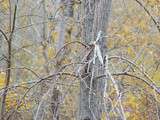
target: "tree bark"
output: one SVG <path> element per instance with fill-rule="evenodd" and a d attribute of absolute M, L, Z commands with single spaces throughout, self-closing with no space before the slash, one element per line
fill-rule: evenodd
<path fill-rule="evenodd" d="M 9 9 L 10 13 L 9 24 L 10 34 L 8 39 L 6 39 L 7 41 L 7 48 L 8 46 L 7 53 L 7 65 L 6 72 L 5 85 L 3 94 L 1 102 L 1 117 L 0 115 L 1 120 L 4 120 L 5 119 L 5 115 L 4 117 L 6 110 L 6 99 L 8 91 L 8 87 L 10 83 L 11 76 L 11 72 L 12 58 L 12 41 L 15 28 L 16 20 L 17 9 L 18 1 L 17 2 L 16 4 L 15 2 L 13 16 L 13 21 L 11 17 L 12 17 L 11 5 L 11 1 L 9 1 L 10 8 Z"/>
<path fill-rule="evenodd" d="M 80 84 L 80 108 L 79 112 L 80 120 L 101 120 L 102 114 L 103 113 L 107 114 L 105 110 L 104 109 L 104 100 L 103 102 L 104 97 L 104 93 L 106 90 L 107 79 L 102 78 L 100 79 L 95 79 L 95 77 L 104 74 L 105 70 L 104 65 L 102 65 L 97 59 L 95 63 L 96 64 L 91 64 L 86 66 L 83 74 L 86 75 L 91 75 L 84 79 Z M 103 35 L 106 35 L 106 30 L 108 25 L 109 17 L 111 9 L 111 4 L 112 0 L 93 0 L 87 1 L 89 0 L 85 0 L 82 2 L 83 16 L 84 16 L 83 27 L 82 37 L 85 42 L 87 43 L 91 43 L 91 41 L 95 41 L 99 31 L 102 31 Z M 103 59 L 105 57 L 106 51 L 107 50 L 106 46 L 106 42 L 104 38 L 98 41 L 98 43 L 102 54 Z M 87 59 L 87 61 L 91 60 L 93 57 L 93 52 L 92 52 Z M 87 70 L 89 66 L 89 71 L 87 71 Z"/>
<path fill-rule="evenodd" d="M 68 32 L 67 31 L 67 22 L 69 22 L 68 18 L 72 18 L 73 16 L 73 0 L 61 0 L 60 3 L 62 3 L 64 7 L 64 9 L 61 15 L 60 16 L 60 20 L 58 24 L 58 39 L 56 45 L 56 52 L 57 52 L 64 46 L 65 42 L 65 36 Z M 59 109 L 60 99 L 62 94 L 61 93 L 56 86 L 54 86 L 51 100 L 52 101 L 51 106 L 52 111 L 53 115 L 53 120 L 60 120 Z M 63 51 L 62 51 L 60 55 L 59 55 L 57 59 L 56 57 L 56 61 L 57 67 L 56 65 L 55 71 L 58 71 L 58 67 L 59 69 L 61 65 L 61 61 L 62 62 L 64 58 L 64 54 L 67 52 Z"/>
<path fill-rule="evenodd" d="M 44 66 L 45 74 L 49 75 L 50 70 L 49 72 L 48 60 L 47 47 L 48 47 L 47 34 L 47 25 L 48 24 L 44 23 L 42 25 L 42 33 L 41 31 L 42 37 L 41 35 L 42 40 L 41 45 L 43 49 L 42 54 L 43 58 L 45 62 Z M 35 120 L 43 120 L 44 118 L 45 112 L 44 114 L 45 108 L 45 106 L 46 102 L 42 99 L 45 94 L 46 94 L 48 87 L 46 83 L 45 82 L 45 81 L 41 83 L 40 94 L 39 100 L 40 98 L 40 100 L 38 108 L 36 114 Z M 44 0 L 42 2 L 42 8 L 40 9 L 43 16 L 43 21 L 46 21 L 47 20 L 46 9 L 46 1 Z"/>

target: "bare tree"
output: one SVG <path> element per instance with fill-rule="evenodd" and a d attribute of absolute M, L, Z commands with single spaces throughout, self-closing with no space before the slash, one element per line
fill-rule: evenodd
<path fill-rule="evenodd" d="M 16 2 L 14 6 L 13 19 L 12 16 L 12 10 L 11 1 L 9 0 L 10 10 L 9 9 L 10 14 L 9 17 L 10 15 L 9 20 L 9 27 L 10 33 L 8 39 L 6 35 L 7 47 L 8 47 L 7 50 L 7 61 L 6 76 L 5 85 L 3 94 L 2 98 L 1 107 L 1 120 L 2 120 L 6 119 L 4 117 L 6 109 L 6 100 L 8 89 L 9 83 L 10 85 L 11 73 L 11 69 L 10 69 L 12 65 L 12 42 L 15 28 L 16 18 L 17 10 L 18 0 L 17 3 Z"/>
<path fill-rule="evenodd" d="M 42 25 L 42 39 L 41 44 L 43 49 L 42 54 L 45 61 L 44 67 L 45 71 L 46 74 L 49 75 L 50 70 L 49 72 L 48 62 L 48 58 L 47 49 L 48 45 L 47 36 L 47 24 L 44 22 Z M 43 120 L 44 118 L 44 111 L 45 105 L 46 103 L 42 100 L 41 100 L 39 104 L 35 119 L 36 120 Z M 44 0 L 42 2 L 42 11 L 41 9 L 43 16 L 43 21 L 46 21 L 47 20 L 46 9 L 46 1 Z M 42 99 L 43 96 L 46 92 L 47 90 L 47 84 L 44 82 L 41 83 L 40 99 Z"/>
<path fill-rule="evenodd" d="M 106 112 L 103 107 L 103 98 L 104 92 L 106 88 L 106 79 L 94 79 L 98 76 L 104 74 L 105 71 L 104 66 L 100 61 L 96 60 L 95 64 L 92 62 L 91 64 L 89 63 L 84 67 L 84 71 L 80 87 L 80 108 L 79 115 L 81 120 L 100 120 L 101 118 L 102 112 Z M 98 33 L 102 33 L 101 37 L 105 36 L 106 35 L 106 31 L 109 19 L 108 19 L 110 14 L 111 8 L 111 4 L 112 0 L 85 0 L 82 2 L 83 10 L 83 17 L 84 15 L 83 28 L 82 37 L 86 43 L 90 43 L 96 40 Z M 99 44 L 100 50 L 101 50 L 103 59 L 104 59 L 106 52 L 106 44 L 105 38 L 103 38 L 99 40 L 95 44 Z M 90 62 L 92 59 L 94 55 L 93 50 L 86 58 L 87 61 Z M 93 47 L 95 47 L 95 46 L 93 43 Z"/>
<path fill-rule="evenodd" d="M 56 45 L 56 52 L 57 52 L 64 46 L 65 42 L 65 35 L 67 34 L 67 30 L 66 27 L 67 29 L 68 18 L 73 17 L 73 0 L 60 0 L 60 3 L 58 4 L 62 4 L 64 6 L 64 10 L 63 8 L 61 15 L 59 15 L 58 32 L 59 36 L 58 34 L 58 39 Z M 56 86 L 53 86 L 53 91 L 51 99 L 52 102 L 51 107 L 53 115 L 53 120 L 59 120 L 60 118 L 59 111 L 59 107 L 61 95 L 61 93 Z M 61 61 L 62 62 L 64 58 L 64 54 L 66 54 L 66 52 L 64 51 L 58 56 L 59 57 L 55 60 L 57 65 L 58 65 L 55 69 L 55 71 L 58 71 L 58 67 L 59 69 L 61 65 Z"/>

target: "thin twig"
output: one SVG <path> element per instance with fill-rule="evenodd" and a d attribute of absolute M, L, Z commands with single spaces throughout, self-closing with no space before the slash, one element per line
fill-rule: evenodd
<path fill-rule="evenodd" d="M 156 26 L 159 32 L 160 32 L 160 27 L 157 23 L 157 22 L 154 18 L 149 11 L 139 0 L 135 0 L 145 11 L 150 17 Z"/>

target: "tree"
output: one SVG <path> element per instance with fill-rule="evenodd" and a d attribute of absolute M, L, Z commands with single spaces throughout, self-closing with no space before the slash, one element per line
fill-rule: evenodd
<path fill-rule="evenodd" d="M 0 102 L 1 119 L 8 120 L 32 120 L 71 120 L 75 119 L 82 120 L 107 120 L 111 119 L 116 120 L 147 120 L 149 119 L 160 120 L 160 88 L 159 90 L 160 82 L 160 57 L 159 59 L 160 51 L 160 30 L 159 28 L 160 4 L 159 0 L 68 0 L 0 0 L 0 96 L 1 104 Z"/>
<path fill-rule="evenodd" d="M 88 63 L 84 68 L 84 73 L 81 75 L 83 76 L 81 82 L 80 89 L 81 87 L 80 96 L 80 119 L 83 120 L 92 120 L 96 119 L 100 120 L 104 111 L 104 100 L 103 102 L 106 87 L 107 83 L 106 84 L 106 79 L 102 78 L 103 79 L 96 79 L 96 77 L 101 75 L 105 73 L 105 65 L 100 62 L 101 61 L 96 60 L 95 64 L 93 63 Z M 83 31 L 82 36 L 84 41 L 89 44 L 94 42 L 98 36 L 97 35 L 101 32 L 104 34 L 99 36 L 103 38 L 97 38 L 101 40 L 99 40 L 91 47 L 97 47 L 94 45 L 98 44 L 102 53 L 103 61 L 105 62 L 104 57 L 105 59 L 106 52 L 107 50 L 105 38 L 107 26 L 109 21 L 109 18 L 111 10 L 111 4 L 112 0 L 93 0 L 89 1 L 85 0 L 82 2 L 83 8 L 82 6 L 84 19 L 83 24 Z M 93 62 L 92 59 L 94 55 L 94 50 L 85 57 L 87 62 Z"/>
<path fill-rule="evenodd" d="M 6 72 L 5 85 L 3 94 L 1 102 L 1 119 L 4 120 L 4 117 L 6 109 L 6 100 L 8 89 L 8 87 L 10 83 L 11 78 L 11 74 L 12 58 L 12 46 L 13 36 L 15 28 L 16 16 L 17 10 L 17 6 L 18 2 L 15 3 L 13 13 L 13 20 L 12 17 L 12 8 L 11 3 L 13 2 L 9 1 L 8 1 L 10 6 L 8 7 L 10 7 L 9 14 L 10 14 L 9 17 L 10 15 L 9 20 L 9 28 L 10 34 L 8 38 L 4 33 L 5 40 L 7 41 L 7 56 L 6 65 L 7 63 Z"/>

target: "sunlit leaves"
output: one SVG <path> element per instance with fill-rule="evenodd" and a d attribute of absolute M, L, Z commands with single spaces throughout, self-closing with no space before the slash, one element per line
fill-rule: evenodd
<path fill-rule="evenodd" d="M 9 90 L 6 97 L 6 110 L 8 111 L 12 109 L 15 109 L 18 105 L 21 107 L 18 107 L 22 110 L 31 108 L 31 104 L 28 100 L 27 102 L 26 99 L 22 101 L 23 102 L 19 105 L 18 101 L 20 100 L 20 94 L 18 93 L 16 89 L 14 90 Z M 0 74 L 0 89 L 4 88 L 5 86 L 5 74 L 6 73 L 2 72 Z M 20 89 L 22 90 L 18 89 L 22 92 L 24 90 L 26 89 Z"/>
<path fill-rule="evenodd" d="M 54 69 L 59 70 L 60 67 L 71 63 L 80 62 L 84 56 L 88 51 L 84 49 L 81 45 L 73 44 L 64 47 L 55 59 L 56 52 L 55 47 L 60 37 L 59 22 L 59 13 L 63 11 L 59 7 L 58 3 L 52 4 L 50 0 L 46 2 L 46 21 L 42 21 L 44 16 L 40 14 L 42 5 L 40 1 L 36 2 L 28 0 L 23 2 L 23 0 L 19 2 L 16 26 L 15 25 L 16 30 L 13 39 L 13 60 L 12 67 L 17 68 L 15 67 L 25 66 L 32 70 L 42 77 L 46 75 L 45 68 L 49 66 L 50 74 L 54 73 Z M 160 36 L 156 29 L 156 27 L 150 17 L 146 13 L 142 7 L 137 4 L 134 0 L 132 1 L 122 0 L 123 2 L 115 0 L 113 2 L 112 18 L 110 21 L 110 26 L 108 32 L 108 36 L 106 44 L 108 49 L 107 53 L 112 56 L 121 56 L 130 60 L 148 74 L 156 85 L 160 86 L 160 72 L 158 67 L 159 55 Z M 120 87 L 122 94 L 122 102 L 127 120 L 146 120 L 148 115 L 146 111 L 151 111 L 154 107 L 155 104 L 148 106 L 148 96 L 142 96 L 147 93 L 152 93 L 148 85 L 141 81 L 131 77 L 118 76 L 116 80 Z M 76 100 L 78 98 L 72 96 L 78 96 L 79 88 L 78 82 L 74 80 L 71 86 L 69 83 L 74 78 L 71 76 L 60 76 L 60 78 L 43 80 L 49 82 L 54 81 L 61 90 L 62 94 L 65 96 L 62 104 L 60 103 L 61 106 L 60 111 L 63 115 L 64 119 L 74 119 L 77 107 Z M 6 103 L 8 111 L 16 108 L 19 103 L 21 107 L 17 110 L 22 111 L 31 108 L 34 102 L 29 101 L 29 98 L 32 98 L 32 94 L 36 99 L 42 96 L 33 94 L 38 91 L 37 89 L 33 90 L 24 98 L 22 97 L 30 85 L 27 84 L 19 86 L 22 88 L 12 88 L 8 91 Z M 85 19 L 78 15 L 80 6 L 76 3 L 74 5 L 74 14 L 77 18 L 70 19 L 65 19 L 65 24 L 62 30 L 64 39 L 64 44 L 81 40 L 81 25 Z M 145 78 L 137 69 L 134 65 L 129 65 L 126 61 L 118 60 L 109 61 L 111 72 L 116 73 L 125 71 L 127 69 L 131 74 L 138 75 Z M 10 86 L 20 84 L 29 80 L 39 80 L 32 73 L 15 69 L 16 70 L 12 70 L 12 74 Z M 159 0 L 140 0 L 149 10 L 154 18 L 158 21 L 160 15 Z M 80 65 L 71 65 L 63 69 L 62 72 L 72 73 L 75 74 Z M 8 0 L 2 0 L 0 3 L 0 12 L 7 12 L 9 8 Z M 108 95 L 113 101 L 113 107 L 116 104 L 117 100 L 115 91 L 112 87 Z M 4 31 L 7 32 L 9 27 L 8 17 L 8 14 L 0 19 L 7 19 L 1 25 Z M 42 25 L 43 27 L 43 22 L 46 23 L 46 40 L 43 45 L 41 43 L 43 34 Z M 0 88 L 4 88 L 5 78 L 5 73 L 0 73 Z M 149 91 L 142 94 L 133 93 L 136 87 Z M 119 114 L 111 111 L 109 114 L 112 119 Z M 101 120 L 106 120 L 106 113 L 102 113 Z M 103 61 L 99 52 L 97 52 L 100 61 Z M 22 48 L 23 46 L 27 46 L 27 44 L 31 44 L 31 46 Z M 34 28 L 39 28 L 32 34 Z M 68 90 L 72 85 L 73 87 L 70 91 Z M 134 87 L 134 89 L 130 90 L 129 87 Z M 126 93 L 125 90 L 131 91 Z M 27 26 L 26 29 L 22 27 Z M 95 48 L 99 51 L 99 48 Z"/>
<path fill-rule="evenodd" d="M 157 71 L 153 73 L 153 79 L 160 87 L 160 82 L 159 84 L 160 78 L 160 71 Z"/>
<path fill-rule="evenodd" d="M 3 88 L 5 84 L 5 73 L 4 72 L 0 72 L 0 88 Z"/>
<path fill-rule="evenodd" d="M 9 6 L 9 0 L 2 0 L 0 3 L 0 9 L 3 11 L 1 12 L 6 12 L 8 10 Z"/>
<path fill-rule="evenodd" d="M 136 57 L 135 56 L 135 52 L 133 48 L 129 47 L 127 49 L 128 55 L 132 58 Z"/>
<path fill-rule="evenodd" d="M 160 4 L 160 1 L 158 0 L 145 0 L 147 3 L 148 4 L 152 7 L 154 7 L 156 5 Z"/>
<path fill-rule="evenodd" d="M 55 42 L 56 40 L 57 42 L 58 36 L 58 32 L 56 31 L 52 31 L 51 34 L 51 40 Z"/>
<path fill-rule="evenodd" d="M 146 20 L 141 20 L 138 22 L 138 26 L 141 30 L 142 31 L 147 31 L 149 26 L 147 24 Z"/>
<path fill-rule="evenodd" d="M 54 59 L 53 58 L 55 55 L 55 51 L 54 47 L 48 47 L 47 50 L 48 54 L 48 58 L 50 59 Z"/>
<path fill-rule="evenodd" d="M 6 102 L 6 106 L 7 108 L 5 109 L 10 110 L 11 108 L 15 108 L 17 104 L 17 95 L 14 91 L 10 91 L 7 93 Z"/>
<path fill-rule="evenodd" d="M 151 19 L 141 6 L 137 6 L 137 3 L 134 1 L 125 1 L 122 4 L 123 7 L 118 7 L 117 3 L 115 0 L 114 8 L 112 13 L 113 17 L 111 26 L 109 30 L 112 36 L 108 39 L 107 44 L 108 47 L 111 52 L 108 52 L 112 55 L 124 56 L 126 57 L 134 63 L 141 68 L 141 70 L 147 74 L 158 87 L 160 86 L 160 74 L 159 67 L 156 67 L 158 63 L 159 59 L 159 52 L 160 36 L 155 25 Z M 146 95 L 145 91 L 143 94 L 135 93 L 134 94 L 132 90 L 128 90 L 131 92 L 126 93 L 124 96 L 123 102 L 123 106 L 125 110 L 125 114 L 128 120 L 155 119 L 156 116 L 152 114 L 147 114 L 151 111 L 156 113 L 154 105 L 154 101 L 148 99 L 151 99 Z M 148 9 L 151 15 L 159 22 L 159 18 L 160 10 L 158 6 L 160 5 L 160 1 L 158 0 L 144 0 L 143 2 L 144 6 Z M 148 91 L 148 94 L 153 94 L 151 91 L 150 87 L 148 86 L 143 82 L 139 80 L 132 78 L 127 78 L 123 79 L 122 77 L 124 84 L 130 84 L 126 87 L 127 91 L 130 86 L 134 86 L 134 90 L 136 85 L 138 88 L 142 88 L 147 91 Z M 123 63 L 115 62 L 113 63 L 112 64 L 113 68 L 120 68 L 127 68 Z M 130 68 L 130 72 L 133 74 L 136 74 L 144 76 L 141 72 L 137 71 L 135 67 L 133 67 L 133 72 Z M 120 63 L 120 67 L 118 66 Z M 151 106 L 153 107 L 148 107 Z"/>
<path fill-rule="evenodd" d="M 131 35 L 131 30 L 130 26 L 123 26 L 123 28 L 121 30 L 120 34 L 124 36 L 124 37 L 128 37 L 126 36 Z"/>
<path fill-rule="evenodd" d="M 26 99 L 28 98 L 23 98 L 23 101 L 18 92 L 14 91 L 9 91 L 7 95 L 6 102 L 6 107 L 7 111 L 12 110 L 10 109 L 14 109 L 18 107 L 19 109 L 17 110 L 27 110 L 31 108 L 32 106 L 30 101 L 28 100 Z"/>
<path fill-rule="evenodd" d="M 106 120 L 107 118 L 106 119 L 106 114 L 107 113 L 103 112 L 101 118 L 101 120 Z"/>
<path fill-rule="evenodd" d="M 142 107 L 141 104 L 141 99 L 136 96 L 136 94 L 131 93 L 133 92 L 128 92 L 130 93 L 127 93 L 127 95 L 125 99 L 126 99 L 125 104 L 124 102 L 125 108 L 125 114 L 127 118 L 127 119 L 132 120 L 138 120 L 142 118 L 143 118 L 143 114 L 140 113 L 140 108 Z"/>

